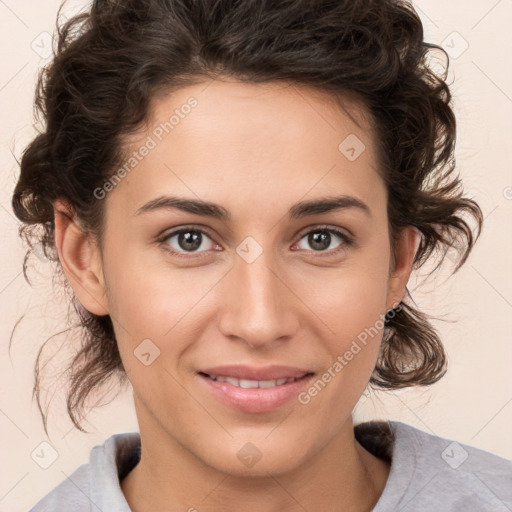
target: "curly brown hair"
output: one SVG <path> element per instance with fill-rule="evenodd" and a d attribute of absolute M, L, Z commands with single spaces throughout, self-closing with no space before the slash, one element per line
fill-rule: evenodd
<path fill-rule="evenodd" d="M 85 232 L 102 242 L 105 203 L 92 192 L 106 182 L 123 160 L 123 141 L 147 119 L 151 98 L 191 84 L 224 76 L 251 83 L 279 81 L 307 85 L 330 93 L 335 100 L 352 95 L 363 102 L 376 128 L 381 173 L 388 191 L 388 219 L 392 244 L 404 226 L 415 226 L 422 236 L 413 266 L 416 270 L 432 256 L 440 256 L 435 271 L 451 248 L 457 249 L 459 257 L 454 273 L 466 260 L 482 228 L 482 212 L 475 201 L 464 196 L 454 159 L 456 124 L 447 77 L 449 57 L 440 46 L 424 42 L 423 24 L 411 4 L 403 0 L 184 0 L 94 0 L 90 10 L 57 25 L 58 41 L 52 62 L 40 71 L 35 102 L 43 127 L 22 154 L 20 175 L 12 199 L 13 211 L 23 224 L 19 232 L 29 247 L 22 266 L 26 280 L 27 259 L 37 246 L 54 264 L 54 276 L 63 274 L 54 243 L 54 201 L 62 197 L 70 204 Z M 417 309 L 407 289 L 401 306 L 387 317 L 379 357 L 369 383 L 387 389 L 436 383 L 446 372 L 446 356 L 438 335 L 427 315 Z M 127 382 L 110 316 L 97 316 L 82 308 L 68 282 L 64 280 L 81 327 L 80 345 L 67 371 L 70 381 L 67 396 L 67 411 L 76 428 L 85 431 L 79 423 L 86 399 L 93 389 L 118 376 L 120 382 Z M 443 77 L 428 64 L 432 49 L 442 51 L 446 59 Z M 36 359 L 34 391 L 46 431 L 47 419 L 40 405 L 40 358 L 43 344 Z M 468 221 L 476 222 L 475 230 Z"/>

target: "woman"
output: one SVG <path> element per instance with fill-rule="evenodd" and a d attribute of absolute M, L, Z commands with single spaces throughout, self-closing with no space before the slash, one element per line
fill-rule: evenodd
<path fill-rule="evenodd" d="M 114 376 L 131 383 L 140 433 L 116 434 L 92 450 L 90 459 L 31 510 L 205 510 L 216 511 L 375 510 L 509 510 L 512 506 L 511 463 L 488 452 L 430 435 L 401 422 L 352 423 L 352 411 L 368 384 L 388 389 L 433 384 L 446 373 L 445 355 L 437 333 L 408 296 L 407 283 L 412 270 L 455 246 L 462 266 L 480 232 L 483 217 L 477 204 L 465 196 L 453 165 L 455 122 L 448 85 L 426 65 L 430 45 L 424 42 L 421 22 L 410 5 L 396 0 L 259 2 L 146 0 L 94 1 L 91 10 L 64 24 L 54 60 L 40 80 L 37 103 L 47 126 L 25 150 L 13 199 L 15 214 L 29 226 L 43 226 L 43 232 L 26 231 L 28 242 L 41 245 L 73 290 L 75 307 L 84 328 L 83 346 L 70 366 L 69 413 L 78 429 L 87 395 Z"/>

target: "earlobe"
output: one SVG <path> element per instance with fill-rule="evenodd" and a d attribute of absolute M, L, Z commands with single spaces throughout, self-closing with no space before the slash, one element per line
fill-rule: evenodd
<path fill-rule="evenodd" d="M 108 305 L 99 250 L 96 243 L 87 236 L 76 222 L 76 217 L 68 203 L 62 200 L 57 200 L 54 204 L 55 228 L 55 245 L 65 274 L 82 306 L 90 312 L 99 316 L 108 314 Z"/>
<path fill-rule="evenodd" d="M 395 264 L 390 276 L 389 280 L 387 302 L 387 308 L 390 309 L 397 305 L 403 299 L 406 287 L 411 274 L 414 261 L 421 239 L 421 234 L 419 230 L 413 226 L 407 226 L 402 229 L 395 247 Z"/>

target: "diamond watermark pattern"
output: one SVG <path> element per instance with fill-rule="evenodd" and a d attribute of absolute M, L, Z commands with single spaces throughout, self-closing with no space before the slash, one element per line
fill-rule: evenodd
<path fill-rule="evenodd" d="M 339 144 L 338 149 L 349 161 L 354 161 L 364 152 L 366 148 L 363 142 L 354 134 L 350 134 Z"/>
<path fill-rule="evenodd" d="M 43 441 L 33 450 L 31 454 L 31 458 L 43 469 L 47 469 L 57 460 L 58 456 L 58 452 L 47 441 Z"/>
<path fill-rule="evenodd" d="M 262 458 L 262 454 L 260 450 L 252 443 L 248 442 L 237 452 L 237 456 L 242 463 L 249 468 L 251 468 Z"/>
<path fill-rule="evenodd" d="M 160 349 L 149 339 L 144 339 L 136 348 L 134 351 L 134 355 L 146 366 L 151 365 L 160 355 Z"/>
<path fill-rule="evenodd" d="M 53 38 L 51 34 L 43 30 L 31 43 L 31 49 L 42 58 L 45 59 L 49 58 L 52 54 L 52 48 Z"/>
<path fill-rule="evenodd" d="M 465 38 L 457 31 L 453 31 L 442 41 L 441 45 L 445 50 L 451 58 L 456 59 L 460 57 L 468 48 L 469 44 Z"/>
<path fill-rule="evenodd" d="M 458 443 L 454 441 L 443 451 L 441 456 L 445 461 L 451 468 L 456 469 L 468 458 L 468 454 L 466 450 Z"/>
<path fill-rule="evenodd" d="M 249 264 L 254 262 L 262 253 L 263 249 L 259 243 L 252 237 L 248 236 L 237 247 L 236 251 L 241 258 Z"/>
<path fill-rule="evenodd" d="M 454 247 L 450 247 L 447 251 L 446 254 L 446 258 L 453 263 L 456 263 L 459 259 L 459 254 L 458 250 Z"/>
<path fill-rule="evenodd" d="M 32 251 L 35 256 L 41 261 L 45 263 L 49 261 L 47 256 L 45 255 L 43 246 L 41 242 L 40 242 L 35 245 L 34 246 Z"/>

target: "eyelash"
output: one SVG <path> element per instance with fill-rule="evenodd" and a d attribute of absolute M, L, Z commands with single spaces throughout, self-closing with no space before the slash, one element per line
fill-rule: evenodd
<path fill-rule="evenodd" d="M 344 242 L 336 249 L 328 251 L 311 251 L 316 253 L 323 258 L 326 252 L 328 257 L 335 255 L 353 245 L 354 241 L 352 237 L 340 230 L 329 226 L 318 226 L 301 233 L 299 236 L 299 241 L 303 239 L 307 234 L 318 232 L 327 232 L 337 236 Z M 174 236 L 189 232 L 197 232 L 207 236 L 208 238 L 212 239 L 208 232 L 200 228 L 191 226 L 189 227 L 184 227 L 166 234 L 157 240 L 160 243 L 164 246 L 164 250 L 168 251 L 174 256 L 188 259 L 206 256 L 208 251 L 204 251 L 196 253 L 185 253 L 176 251 L 167 244 L 165 242 Z"/>

